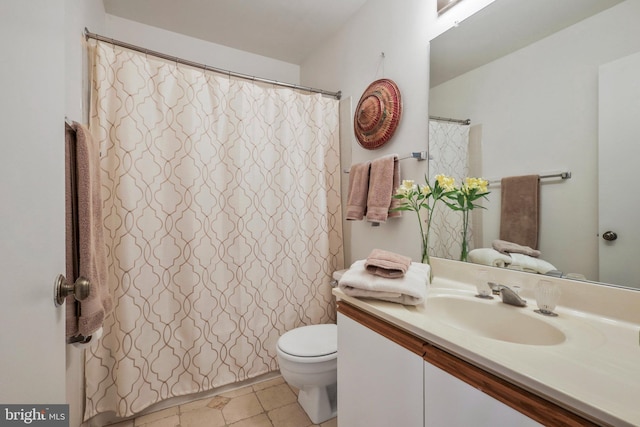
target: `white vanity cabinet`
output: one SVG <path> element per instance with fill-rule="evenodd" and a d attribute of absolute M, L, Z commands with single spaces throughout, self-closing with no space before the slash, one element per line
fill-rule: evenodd
<path fill-rule="evenodd" d="M 424 394 L 425 426 L 444 427 L 492 426 L 529 427 L 542 425 L 472 386 L 462 381 L 441 369 L 425 361 L 424 366 L 424 384 L 425 390 Z"/>
<path fill-rule="evenodd" d="M 387 427 L 391 426 L 418 427 L 423 425 L 423 360 L 421 356 L 384 337 L 343 314 L 338 313 L 338 427 Z"/>
<path fill-rule="evenodd" d="M 391 426 L 414 427 L 462 427 L 505 426 L 524 427 L 544 425 L 570 427 L 598 425 L 564 408 L 464 360 L 363 310 L 343 301 L 338 301 L 338 427 L 387 427 Z"/>

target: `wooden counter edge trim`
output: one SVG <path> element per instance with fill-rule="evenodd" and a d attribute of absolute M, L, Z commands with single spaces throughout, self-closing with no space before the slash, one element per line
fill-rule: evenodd
<path fill-rule="evenodd" d="M 544 425 L 573 427 L 574 426 L 601 426 L 570 411 L 556 404 L 490 373 L 443 350 L 425 342 L 425 351 L 424 360 L 466 383 L 534 420 Z"/>
<path fill-rule="evenodd" d="M 383 320 L 363 311 L 356 307 L 344 301 L 338 301 L 337 307 L 337 311 L 368 328 L 378 333 L 419 356 L 424 357 L 424 340 L 400 329 Z"/>
<path fill-rule="evenodd" d="M 422 339 L 402 330 L 395 326 L 344 301 L 338 301 L 337 311 L 418 355 L 422 356 L 425 361 L 433 365 L 523 414 L 544 425 L 560 425 L 568 427 L 589 426 L 602 426 L 602 424 L 593 422 L 535 394 L 505 380 L 426 342 Z"/>

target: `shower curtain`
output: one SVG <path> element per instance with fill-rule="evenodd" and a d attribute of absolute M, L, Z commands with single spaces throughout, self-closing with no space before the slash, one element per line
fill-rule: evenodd
<path fill-rule="evenodd" d="M 108 248 L 109 278 L 115 309 L 104 325 L 104 337 L 86 352 L 86 419 L 109 411 L 120 417 L 130 416 L 163 399 L 200 392 L 277 370 L 276 341 L 286 331 L 302 325 L 334 322 L 335 310 L 330 285 L 331 272 L 343 267 L 340 192 L 338 101 L 239 79 L 158 59 L 92 39 L 92 76 L 90 129 L 101 145 L 105 238 Z"/>
<path fill-rule="evenodd" d="M 434 160 L 430 160 L 429 171 L 431 180 L 437 174 L 444 174 L 455 178 L 456 184 L 460 185 L 469 174 L 468 152 L 469 148 L 469 126 L 451 122 L 445 122 L 434 120 L 429 120 L 429 151 Z M 452 210 L 442 203 L 440 203 L 433 214 L 431 237 L 429 242 L 430 252 L 433 256 L 456 260 L 460 259 L 462 236 L 462 214 Z M 472 241 L 472 229 L 470 224 L 468 229 L 469 241 Z"/>

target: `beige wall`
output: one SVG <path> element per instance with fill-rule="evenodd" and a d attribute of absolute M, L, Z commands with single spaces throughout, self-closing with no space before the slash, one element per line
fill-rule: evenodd
<path fill-rule="evenodd" d="M 393 153 L 403 156 L 415 151 L 426 151 L 428 134 L 427 118 L 429 66 L 428 33 L 428 22 L 435 14 L 435 1 L 407 0 L 400 2 L 391 2 L 384 0 L 369 0 L 347 24 L 342 30 L 328 41 L 301 65 L 301 84 L 310 86 L 342 91 L 344 100 L 341 105 L 343 109 L 342 134 L 342 154 L 347 170 L 352 162 L 356 163 Z M 388 78 L 395 81 L 401 92 L 403 103 L 402 118 L 393 138 L 382 148 L 373 151 L 362 149 L 353 135 L 353 111 L 363 92 L 370 83 L 379 78 Z M 366 257 L 373 248 L 381 248 L 404 254 L 418 261 L 420 256 L 420 240 L 416 215 L 410 212 L 402 218 L 392 219 L 376 228 L 363 221 L 344 222 L 345 240 L 345 260 L 348 265 L 355 260 Z M 422 180 L 427 171 L 427 161 L 403 160 L 401 164 L 403 179 Z M 348 181 L 348 175 L 343 173 L 343 179 Z"/>

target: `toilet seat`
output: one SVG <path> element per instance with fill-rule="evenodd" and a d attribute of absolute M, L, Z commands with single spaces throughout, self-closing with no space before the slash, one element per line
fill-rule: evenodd
<path fill-rule="evenodd" d="M 313 325 L 300 327 L 287 332 L 280 337 L 277 344 L 278 348 L 284 353 L 295 358 L 323 358 L 337 353 L 337 326 L 334 324 L 323 324 L 321 325 Z"/>

